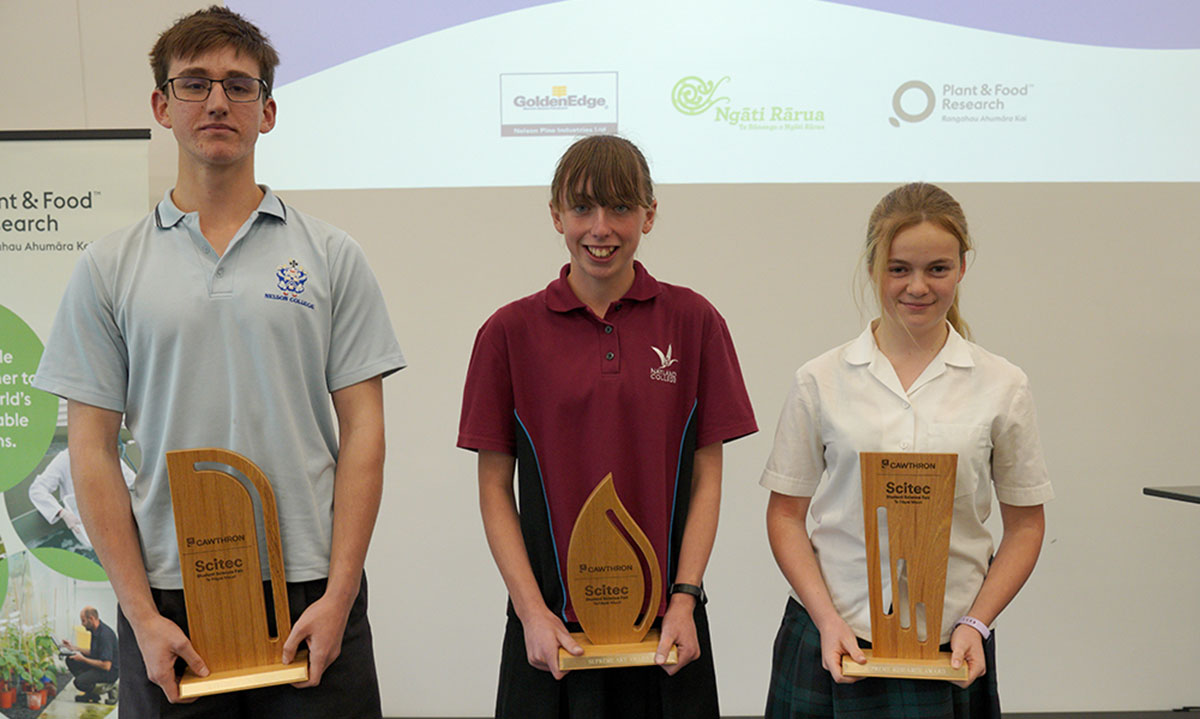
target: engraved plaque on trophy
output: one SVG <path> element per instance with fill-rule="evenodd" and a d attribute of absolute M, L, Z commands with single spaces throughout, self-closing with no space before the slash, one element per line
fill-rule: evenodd
<path fill-rule="evenodd" d="M 574 656 L 562 648 L 559 653 L 559 669 L 576 669 L 652 665 L 660 638 L 659 631 L 652 628 L 662 596 L 663 582 L 654 548 L 618 498 L 610 473 L 604 477 L 585 502 L 576 520 L 568 546 L 566 576 L 568 590 L 575 613 L 583 631 L 571 634 L 584 650 L 581 656 Z M 677 648 L 671 646 L 666 664 L 677 663 Z"/>
<path fill-rule="evenodd" d="M 939 650 L 955 484 L 957 455 L 953 454 L 860 452 L 872 640 L 872 649 L 864 650 L 869 660 L 863 666 L 844 655 L 841 669 L 846 676 L 931 679 L 965 681 L 969 672 L 965 662 L 958 670 L 951 667 L 950 654 Z M 884 602 L 884 577 L 891 587 L 891 602 Z"/>
<path fill-rule="evenodd" d="M 262 471 L 246 457 L 228 450 L 211 448 L 171 451 L 166 453 L 182 575 L 190 641 L 211 672 L 202 678 L 188 670 L 179 682 L 181 699 L 308 680 L 307 651 L 300 650 L 291 664 L 282 664 L 282 646 L 291 630 L 291 625 L 274 492 Z M 253 488 L 261 508 L 274 609 L 275 633 L 269 633 L 256 527 Z M 249 481 L 250 489 L 234 475 L 212 466 L 230 467 Z"/>

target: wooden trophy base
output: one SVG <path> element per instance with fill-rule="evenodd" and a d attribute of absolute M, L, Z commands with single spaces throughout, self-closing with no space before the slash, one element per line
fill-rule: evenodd
<path fill-rule="evenodd" d="M 574 670 L 600 668 L 656 665 L 655 656 L 660 638 L 659 630 L 651 628 L 642 642 L 597 645 L 590 642 L 583 632 L 571 632 L 572 637 L 583 649 L 583 654 L 576 657 L 560 647 L 559 654 L 559 669 L 564 670 Z M 674 664 L 678 663 L 677 648 L 673 644 L 668 653 L 665 664 Z"/>
<path fill-rule="evenodd" d="M 200 677 L 188 669 L 180 680 L 179 687 L 179 697 L 185 699 L 249 689 L 302 682 L 308 680 L 307 649 L 300 649 L 292 663 L 286 665 L 279 663 L 273 665 L 214 672 L 205 677 Z"/>
<path fill-rule="evenodd" d="M 868 663 L 860 665 L 848 656 L 843 656 L 842 665 L 842 675 L 853 677 L 902 678 L 954 681 L 965 681 L 968 677 L 968 667 L 965 662 L 956 670 L 951 665 L 951 655 L 942 651 L 937 658 L 929 659 L 885 658 L 873 656 L 871 649 L 864 649 Z"/>

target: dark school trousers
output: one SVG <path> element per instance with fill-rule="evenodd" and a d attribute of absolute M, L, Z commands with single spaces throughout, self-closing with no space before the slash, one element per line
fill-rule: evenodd
<path fill-rule="evenodd" d="M 270 719 L 276 717 L 291 719 L 326 719 L 330 717 L 379 719 L 382 715 L 370 627 L 367 618 L 367 584 L 365 573 L 345 627 L 340 656 L 325 670 L 319 686 L 299 689 L 286 685 L 202 697 L 192 703 L 170 704 L 160 687 L 150 682 L 134 633 L 123 612 L 118 607 L 118 629 L 120 650 L 121 684 L 118 706 L 120 719 L 187 719 L 203 717 Z M 290 615 L 294 624 L 306 608 L 324 594 L 327 582 L 320 580 L 287 584 Z M 187 631 L 187 618 L 182 590 L 151 590 L 160 613 Z"/>

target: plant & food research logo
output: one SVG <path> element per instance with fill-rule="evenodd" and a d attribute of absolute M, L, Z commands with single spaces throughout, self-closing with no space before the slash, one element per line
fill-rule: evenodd
<path fill-rule="evenodd" d="M 712 121 L 742 130 L 786 131 L 825 130 L 825 110 L 807 105 L 800 106 L 794 102 L 781 103 L 737 104 L 727 95 L 719 93 L 726 84 L 734 82 L 730 76 L 724 76 L 715 81 L 693 75 L 682 78 L 676 82 L 671 91 L 671 103 L 680 114 L 691 116 L 701 116 L 712 111 Z"/>
<path fill-rule="evenodd" d="M 965 123 L 1023 123 L 1028 121 L 1028 113 L 1032 103 L 1033 83 L 941 83 L 941 100 L 931 85 L 921 80 L 910 80 L 899 85 L 893 93 L 891 102 L 892 116 L 888 117 L 889 124 L 894 127 L 923 122 L 939 110 L 942 122 Z"/>

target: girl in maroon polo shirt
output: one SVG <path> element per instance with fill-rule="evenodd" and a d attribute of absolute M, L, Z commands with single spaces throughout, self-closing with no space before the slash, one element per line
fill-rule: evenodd
<path fill-rule="evenodd" d="M 592 136 L 574 143 L 560 159 L 551 187 L 550 213 L 555 229 L 564 236 L 571 261 L 546 289 L 500 308 L 477 334 L 466 382 L 458 446 L 477 451 L 481 509 L 487 539 L 510 596 L 496 711 L 497 717 L 718 717 L 716 685 L 700 585 L 715 536 L 720 496 L 722 443 L 757 430 L 728 329 L 712 305 L 689 289 L 656 281 L 634 257 L 642 235 L 653 229 L 657 210 L 649 168 L 641 152 L 630 141 L 612 136 Z M 579 630 L 561 570 L 574 520 L 591 490 L 611 471 L 620 499 L 655 547 L 667 593 L 656 609 L 661 630 L 658 663 L 673 643 L 679 650 L 676 665 L 566 672 L 558 670 L 558 651 L 581 652 L 569 632 Z M 512 487 L 515 467 L 520 495 L 520 513 Z"/>

